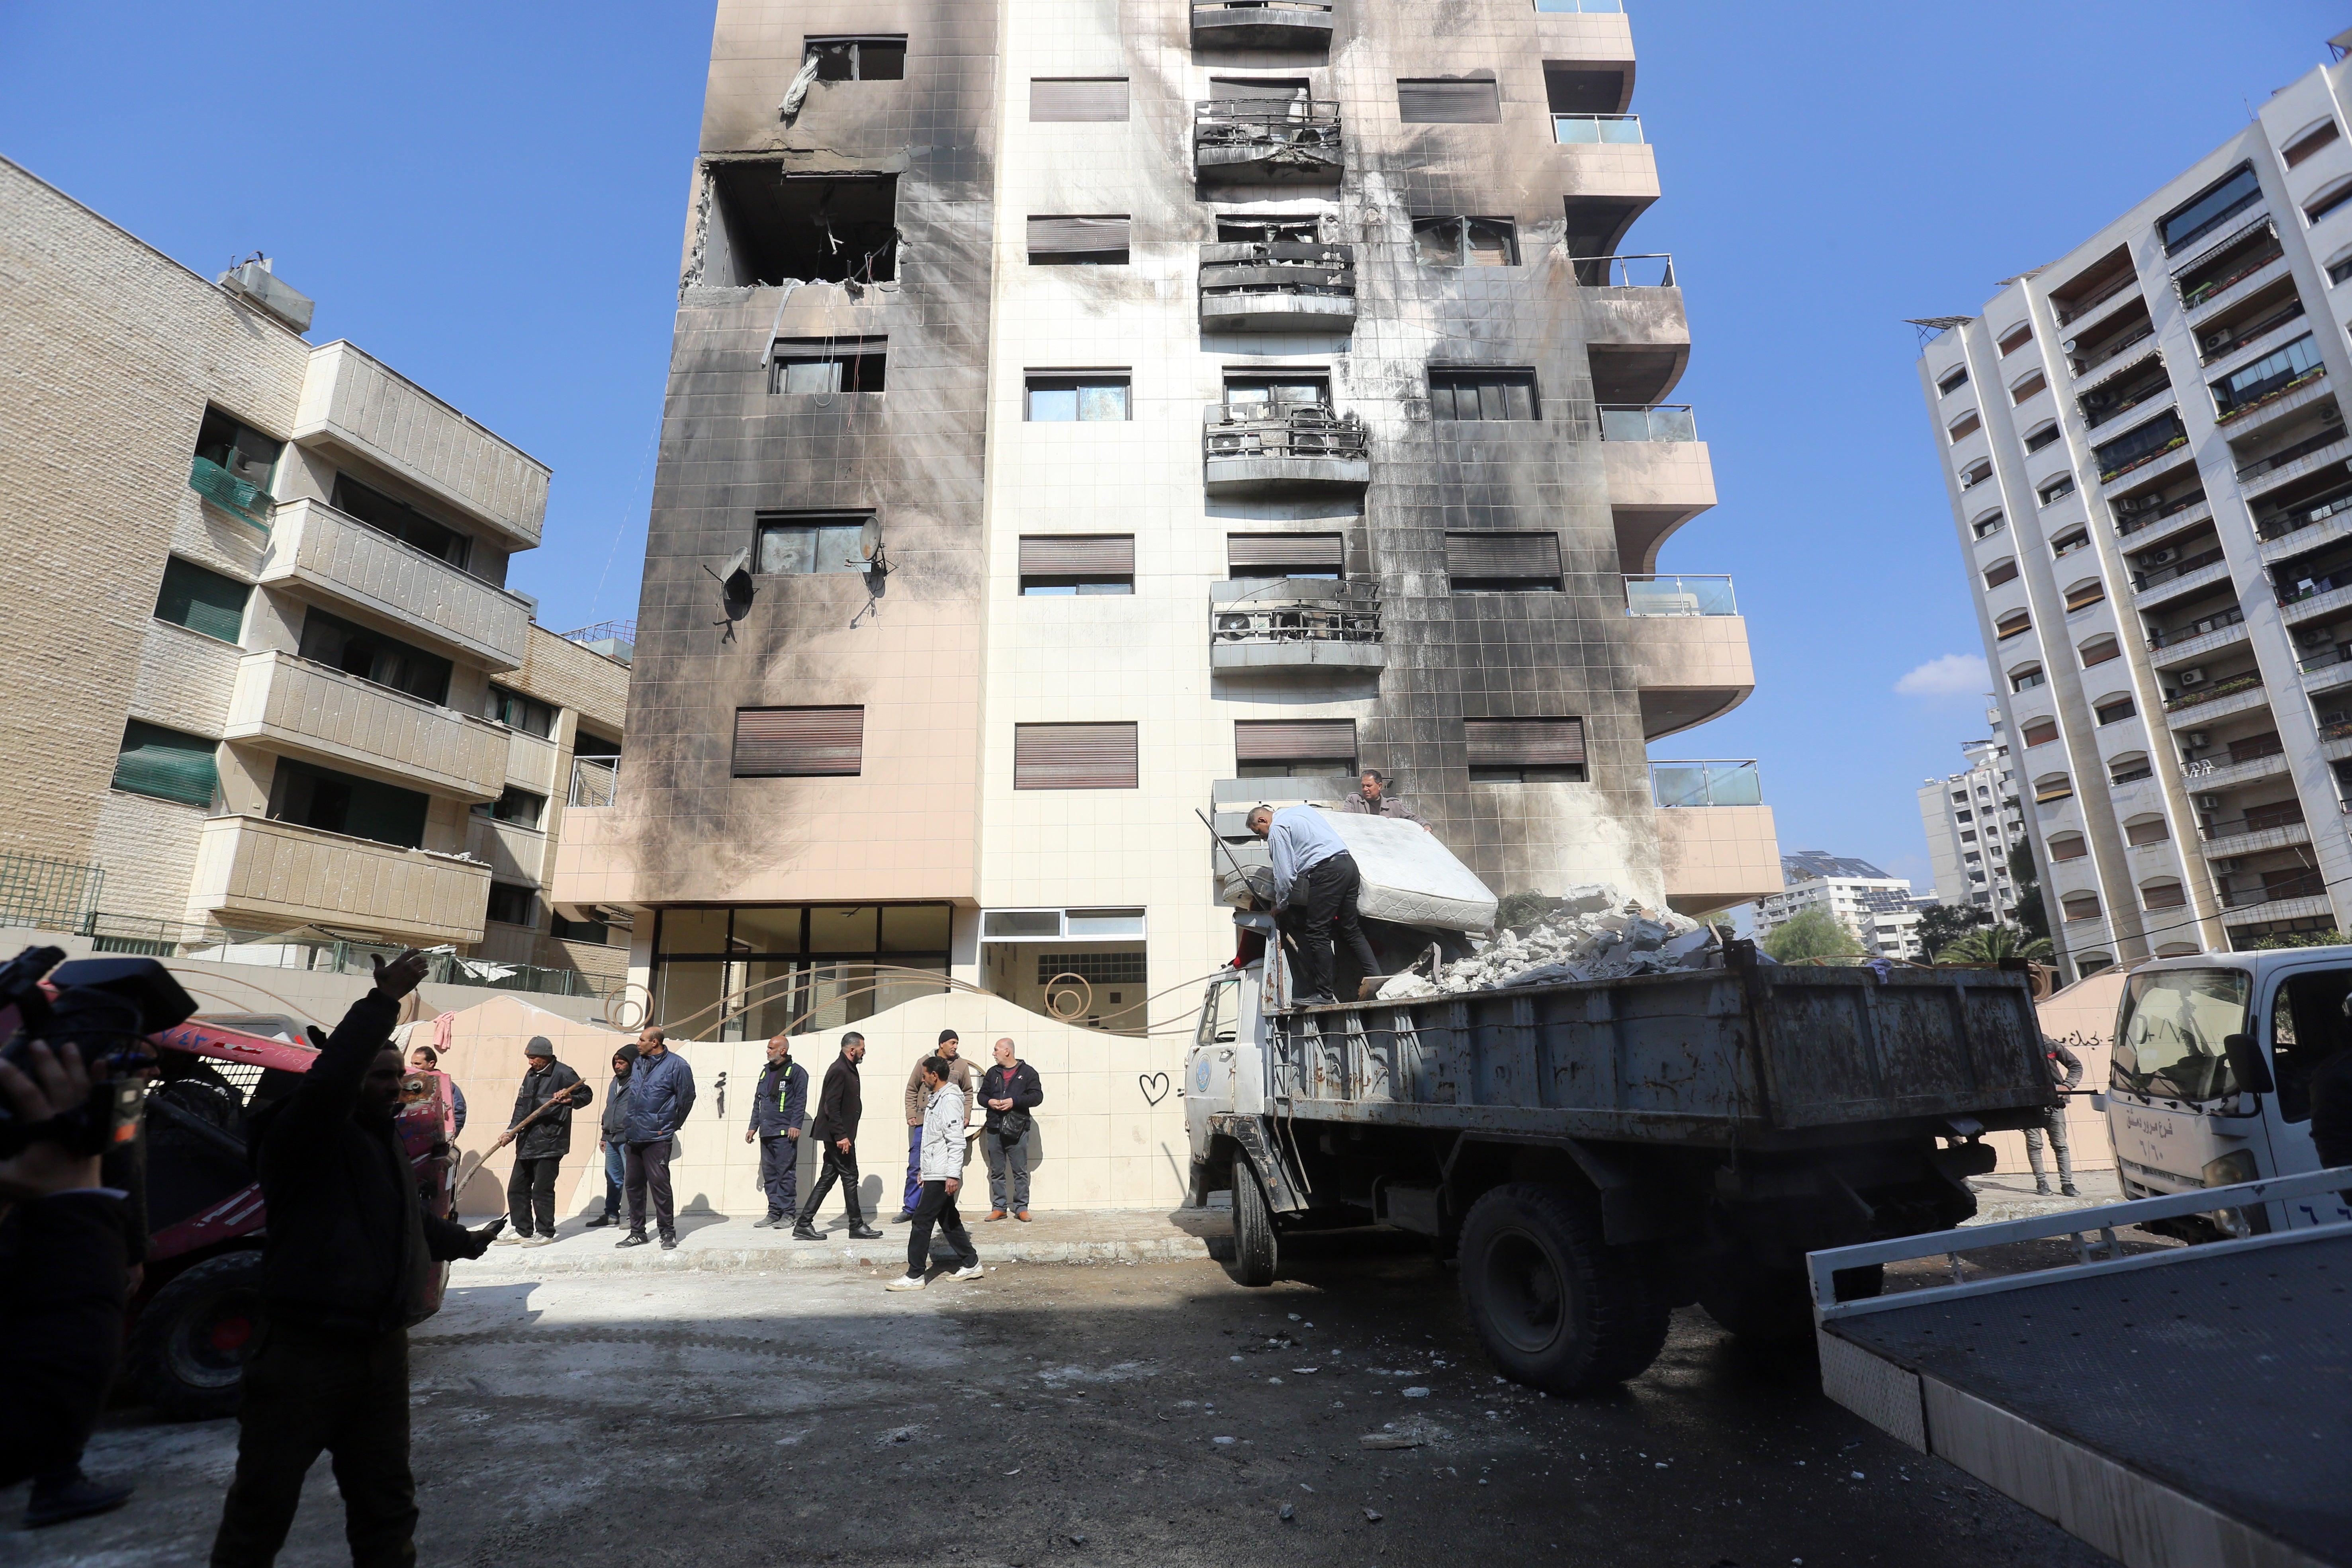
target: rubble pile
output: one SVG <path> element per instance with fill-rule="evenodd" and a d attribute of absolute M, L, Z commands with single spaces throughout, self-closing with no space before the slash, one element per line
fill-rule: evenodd
<path fill-rule="evenodd" d="M 1531 926 L 1507 929 L 1468 958 L 1438 966 L 1434 949 L 1412 968 L 1389 979 L 1376 994 L 1383 1001 L 1518 986 L 1623 978 L 1635 975 L 1720 967 L 1725 960 L 1714 930 L 1678 913 L 1651 910 L 1604 883 L 1572 888 Z"/>

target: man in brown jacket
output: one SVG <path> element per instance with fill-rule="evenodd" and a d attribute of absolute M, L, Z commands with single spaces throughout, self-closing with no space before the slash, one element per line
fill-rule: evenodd
<path fill-rule="evenodd" d="M 921 1198 L 920 1153 L 925 1113 L 931 1091 L 924 1084 L 922 1060 L 919 1060 L 908 1079 L 905 1093 L 905 1110 L 909 1131 L 909 1149 L 906 1184 L 901 1209 L 892 1224 L 911 1223 Z M 975 1082 L 971 1065 L 959 1058 L 960 1040 L 956 1030 L 942 1029 L 934 1054 L 950 1066 L 950 1080 L 962 1092 L 969 1125 Z"/>

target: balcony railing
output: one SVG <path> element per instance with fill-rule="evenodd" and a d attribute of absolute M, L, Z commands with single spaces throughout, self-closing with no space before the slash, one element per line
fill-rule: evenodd
<path fill-rule="evenodd" d="M 1570 258 L 1570 264 L 1579 284 L 1585 287 L 1628 288 L 1677 288 L 1673 258 L 1670 254 L 1659 254 Z"/>
<path fill-rule="evenodd" d="M 1231 670 L 1250 668 L 1274 669 L 1326 666 L 1377 670 L 1384 662 L 1380 595 L 1376 584 L 1313 579 L 1285 579 L 1259 584 L 1231 598 L 1213 599 L 1210 618 L 1213 667 Z"/>
<path fill-rule="evenodd" d="M 1192 9 L 1194 47 L 1318 47 L 1328 43 L 1332 32 L 1334 5 L 1328 0 L 1192 0 Z"/>
<path fill-rule="evenodd" d="M 2078 300 L 2061 305 L 2053 301 L 2057 320 L 2062 325 L 2078 320 L 2137 283 L 2137 273 L 2127 267 L 2111 280 Z"/>
<path fill-rule="evenodd" d="M 1564 145 L 1587 144 L 1641 144 L 1644 142 L 1639 116 L 1631 114 L 1555 114 L 1553 118 L 1556 142 Z"/>
<path fill-rule="evenodd" d="M 2218 297 L 2239 282 L 2267 268 L 2284 254 L 2274 241 L 2269 248 L 2259 250 L 2254 259 L 2240 263 L 2227 275 L 2180 292 L 2184 309 L 2192 311 Z"/>
<path fill-rule="evenodd" d="M 1661 808 L 1762 805 L 1759 773 L 1755 760 L 1717 761 L 1653 762 L 1651 771 L 1654 803 Z"/>
<path fill-rule="evenodd" d="M 1370 480 L 1368 433 L 1360 415 L 1337 416 L 1328 405 L 1247 403 L 1207 405 L 1203 434 L 1204 481 L 1216 492 L 1292 488 L 1361 488 Z"/>
<path fill-rule="evenodd" d="M 2133 574 L 2132 583 L 2135 591 L 2144 591 L 2176 580 L 2224 559 L 2225 552 L 2218 545 L 2162 567 Z"/>
<path fill-rule="evenodd" d="M 2242 483 L 2282 468 L 2321 448 L 2346 438 L 2342 425 L 2332 425 L 2236 469 L 2235 476 Z"/>
<path fill-rule="evenodd" d="M 567 801 L 570 805 L 593 808 L 613 806 L 616 795 L 616 766 L 590 758 L 574 757 Z"/>
<path fill-rule="evenodd" d="M 2116 502 L 2111 507 L 2116 518 L 2116 529 L 2119 536 L 2127 536 L 2202 504 L 2208 499 L 2200 492 L 2175 500 L 2158 509 L 2137 512 L 2123 510 L 2127 503 Z"/>
<path fill-rule="evenodd" d="M 1246 241 L 1207 244 L 1200 247 L 1200 312 L 1203 326 L 1276 330 L 1322 323 L 1344 325 L 1354 321 L 1356 278 L 1353 246 L 1314 242 Z"/>
<path fill-rule="evenodd" d="M 1695 418 L 1691 405 L 1657 405 L 1654 407 L 1603 405 L 1599 410 L 1601 440 L 1648 442 L 1696 442 Z"/>
<path fill-rule="evenodd" d="M 2079 377 L 2102 365 L 2111 363 L 2154 336 L 2154 329 L 2150 324 L 2114 340 L 2104 342 L 2073 359 L 2074 374 Z"/>
<path fill-rule="evenodd" d="M 224 468 L 201 456 L 194 458 L 188 485 L 200 495 L 265 533 L 268 532 L 268 517 L 274 503 L 264 486 L 235 477 Z"/>
<path fill-rule="evenodd" d="M 2158 649 L 2188 642 L 2210 633 L 2241 624 L 2245 619 L 2242 608 L 2234 607 L 2197 620 L 2185 626 L 2150 634 L 2147 639 L 2149 649 Z"/>
<path fill-rule="evenodd" d="M 2239 819 L 2208 826 L 2200 829 L 2201 837 L 2208 842 L 2305 824 L 2305 820 L 2301 803 L 2287 803 L 2281 810 L 2251 810 Z"/>
<path fill-rule="evenodd" d="M 1197 173 L 1267 180 L 1336 177 L 1341 167 L 1341 121 L 1337 100 L 1264 99 L 1200 100 L 1195 105 L 1194 153 Z"/>
<path fill-rule="evenodd" d="M 2257 521 L 2256 530 L 2259 538 L 2267 542 L 2324 521 L 2332 517 L 2352 511 L 2352 492 L 2314 506 L 2277 514 Z"/>
<path fill-rule="evenodd" d="M 1731 579 L 1728 575 L 1628 575 L 1623 578 L 1629 617 L 1733 616 L 1738 615 Z"/>
<path fill-rule="evenodd" d="M 2166 700 L 2162 706 L 2168 714 L 2263 686 L 2263 677 L 2258 673 L 2248 673 L 2189 691 Z"/>

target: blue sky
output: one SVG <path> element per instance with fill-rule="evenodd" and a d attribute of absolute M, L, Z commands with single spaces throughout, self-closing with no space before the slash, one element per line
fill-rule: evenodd
<path fill-rule="evenodd" d="M 1783 845 L 1866 857 L 1927 883 L 1915 786 L 1958 765 L 1957 742 L 1984 729 L 1974 690 L 1896 691 L 1912 670 L 1980 652 L 1916 376 L 1912 316 L 1974 313 L 1997 282 L 2055 257 L 2221 141 L 2273 91 L 2317 64 L 2343 13 L 2306 0 L 2231 6 L 2146 0 L 1935 6 L 1843 1 L 1771 6 L 1627 0 L 1641 62 L 1636 96 L 1665 190 L 1626 248 L 1675 254 L 1696 346 L 1682 388 L 1711 447 L 1721 502 L 1666 547 L 1664 570 L 1733 574 L 1753 643 L 1759 689 L 1734 715 L 1658 746 L 1659 755 L 1760 758 Z M 559 629 L 633 612 L 685 204 L 709 37 L 710 5 L 281 5 L 257 1 L 228 14 L 182 5 L 12 0 L 0 9 L 0 152 L 207 276 L 258 247 L 320 305 L 313 340 L 351 337 L 554 468 L 546 546 L 518 560 L 513 578 Z"/>

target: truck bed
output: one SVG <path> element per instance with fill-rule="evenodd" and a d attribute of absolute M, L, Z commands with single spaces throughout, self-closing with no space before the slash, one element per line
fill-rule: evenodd
<path fill-rule="evenodd" d="M 1730 968 L 1291 1010 L 1271 1019 L 1269 1084 L 1280 1115 L 1312 1120 L 1775 1149 L 1853 1138 L 1858 1129 L 1972 1117 L 1991 1125 L 2024 1125 L 2052 1097 L 2026 973 L 1989 968 L 1920 970 L 1736 964 Z"/>

